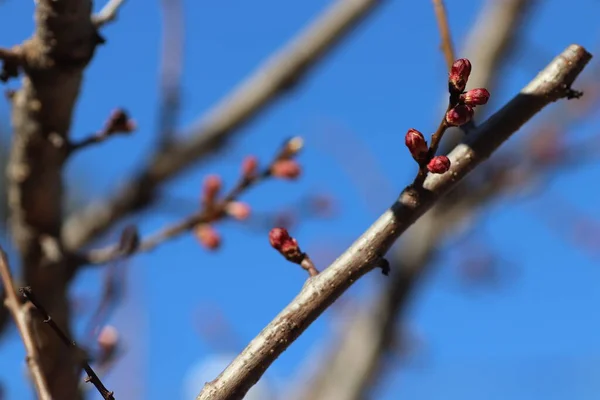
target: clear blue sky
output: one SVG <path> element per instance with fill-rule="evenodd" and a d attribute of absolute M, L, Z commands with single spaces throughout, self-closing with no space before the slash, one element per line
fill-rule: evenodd
<path fill-rule="evenodd" d="M 466 291 L 460 287 L 450 249 L 444 248 L 435 272 L 423 284 L 406 322 L 423 343 L 410 363 L 391 371 L 375 395 L 379 399 L 498 399 L 591 400 L 600 398 L 600 319 L 596 311 L 600 298 L 600 271 L 596 256 L 569 239 L 574 227 L 567 223 L 550 229 L 539 214 L 561 212 L 549 201 L 504 199 L 480 215 L 476 237 L 502 258 L 500 268 L 510 269 L 511 279 L 498 286 Z M 149 232 L 192 211 L 203 174 L 216 171 L 229 183 L 235 180 L 240 160 L 248 151 L 266 160 L 285 137 L 297 134 L 306 136 L 306 150 L 301 157 L 306 172 L 299 183 L 270 182 L 244 197 L 258 212 L 282 208 L 309 193 L 325 192 L 334 196 L 340 211 L 335 220 L 310 220 L 293 232 L 307 252 L 325 253 L 316 260 L 330 260 L 363 231 L 414 175 L 414 165 L 403 148 L 403 134 L 410 126 L 430 132 L 437 123 L 446 76 L 431 1 L 390 1 L 357 30 L 292 94 L 241 131 L 229 153 L 166 186 L 168 196 L 190 199 L 189 207 L 158 207 L 136 219 L 142 232 Z M 122 399 L 185 398 L 184 378 L 192 368 L 214 354 L 212 346 L 198 334 L 198 310 L 218 306 L 238 336 L 228 351 L 239 352 L 296 294 L 306 278 L 302 271 L 287 263 L 269 247 L 266 236 L 228 222 L 218 227 L 225 240 L 220 252 L 208 255 L 191 236 L 172 241 L 153 253 L 134 258 L 129 268 L 127 298 L 112 320 L 124 336 L 127 353 L 105 382 Z M 88 71 L 73 125 L 73 137 L 81 137 L 99 128 L 112 108 L 125 106 L 139 123 L 140 130 L 131 138 L 119 138 L 79 154 L 68 166 L 69 189 L 83 186 L 86 197 L 104 196 L 115 190 L 146 155 L 155 133 L 160 42 L 159 2 L 129 0 L 115 23 L 103 30 L 108 43 L 99 49 Z M 187 0 L 185 4 L 186 45 L 181 126 L 188 126 L 328 4 L 325 0 L 280 1 L 276 0 L 202 2 Z M 593 0 L 541 0 L 518 55 L 505 70 L 507 84 L 492 94 L 489 112 L 516 93 L 535 73 L 570 43 L 598 49 L 600 2 Z M 595 207 L 600 191 L 595 184 L 600 166 L 561 171 L 546 189 L 546 195 L 566 201 L 590 221 L 600 223 L 600 210 Z M 266 375 L 272 387 L 283 387 L 296 377 L 305 355 L 327 335 L 332 313 L 327 313 L 277 360 Z M 0 379 L 8 389 L 8 399 L 30 399 L 23 376 L 23 349 L 14 330 L 0 344 Z M 33 1 L 4 0 L 0 5 L 0 46 L 10 46 L 26 38 L 32 30 Z M 449 0 L 450 22 L 456 42 L 461 44 L 482 1 Z M 368 161 L 373 172 L 386 171 L 382 177 L 362 174 L 361 184 L 383 179 L 378 195 L 366 197 L 349 172 L 355 163 Z M 72 294 L 93 299 L 101 285 L 99 270 L 89 270 L 78 279 Z M 334 126 L 359 151 L 348 155 L 323 141 L 327 127 Z M 383 277 L 374 273 L 348 295 L 360 300 L 381 285 Z M 574 135 L 595 134 L 599 117 L 591 124 L 580 127 Z M 6 121 L 9 109 L 3 101 L 0 117 Z"/>

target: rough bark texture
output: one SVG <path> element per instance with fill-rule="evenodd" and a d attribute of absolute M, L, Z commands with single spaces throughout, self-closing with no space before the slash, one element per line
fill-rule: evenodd
<path fill-rule="evenodd" d="M 472 135 L 473 139 L 468 143 L 457 146 L 449 155 L 453 167 L 446 173 L 439 175 L 429 175 L 422 187 L 410 187 L 403 191 L 399 199 L 358 239 L 331 265 L 318 276 L 310 278 L 300 293 L 244 350 L 215 380 L 207 384 L 196 400 L 229 400 L 242 399 L 250 388 L 257 382 L 272 363 L 313 321 L 359 278 L 377 266 L 380 259 L 403 232 L 435 204 L 438 199 L 452 190 L 471 170 L 484 161 L 508 138 L 544 107 L 554 101 L 570 95 L 570 86 L 591 58 L 590 54 L 579 45 L 572 45 L 556 58 L 528 85 L 511 101 L 479 127 Z"/>
<path fill-rule="evenodd" d="M 68 330 L 70 315 L 66 292 L 69 280 L 67 263 L 59 242 L 62 219 L 63 195 L 62 169 L 66 158 L 66 147 L 73 109 L 78 97 L 84 70 L 100 40 L 91 21 L 91 2 L 84 0 L 64 0 L 60 1 L 40 0 L 36 4 L 35 15 L 36 29 L 32 37 L 22 44 L 22 87 L 12 96 L 12 118 L 13 136 L 8 169 L 8 189 L 11 235 L 20 255 L 24 281 L 32 287 L 58 324 Z M 68 349 L 49 331 L 40 318 L 33 318 L 32 327 L 41 356 L 41 365 L 52 396 L 57 399 L 78 399 L 79 370 L 74 353 Z"/>

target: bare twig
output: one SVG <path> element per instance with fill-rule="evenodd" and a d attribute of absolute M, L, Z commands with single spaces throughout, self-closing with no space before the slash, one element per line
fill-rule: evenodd
<path fill-rule="evenodd" d="M 444 55 L 448 70 L 451 68 L 453 63 L 456 59 L 448 21 L 446 9 L 443 0 L 433 0 L 434 8 L 437 21 L 442 41 L 441 44 L 441 48 L 444 54 Z"/>
<path fill-rule="evenodd" d="M 40 365 L 39 354 L 31 331 L 26 319 L 26 309 L 21 305 L 14 287 L 6 255 L 3 249 L 0 248 L 0 277 L 4 286 L 6 295 L 5 304 L 12 315 L 14 319 L 26 350 L 27 356 L 27 362 L 39 399 L 44 400 L 52 400 L 45 378 Z"/>
<path fill-rule="evenodd" d="M 49 326 L 66 346 L 71 348 L 81 355 L 82 351 L 78 347 L 74 340 L 72 340 L 66 332 L 58 326 L 40 302 L 33 293 L 30 287 L 25 287 L 20 289 L 20 291 L 25 298 L 39 311 L 43 318 L 43 322 Z M 87 380 L 93 384 L 105 400 L 115 400 L 113 395 L 114 393 L 108 390 L 86 360 L 82 359 L 81 364 L 88 376 Z"/>
<path fill-rule="evenodd" d="M 174 142 L 169 148 L 156 154 L 139 174 L 127 183 L 122 191 L 100 203 L 93 204 L 70 217 L 65 224 L 63 231 L 63 238 L 68 249 L 75 250 L 81 247 L 111 227 L 116 221 L 130 213 L 138 211 L 150 205 L 159 186 L 191 166 L 199 160 L 223 147 L 236 130 L 263 111 L 277 99 L 296 85 L 324 55 L 373 10 L 385 2 L 380 0 L 338 0 L 295 38 L 275 55 L 270 58 L 249 78 L 218 104 L 207 112 L 191 130 L 192 136 L 188 139 Z"/>
<path fill-rule="evenodd" d="M 116 19 L 119 9 L 125 2 L 125 0 L 109 0 L 101 10 L 100 12 L 92 16 L 92 21 L 95 26 L 99 28 L 108 23 Z"/>
<path fill-rule="evenodd" d="M 260 378 L 269 366 L 309 325 L 361 276 L 372 270 L 398 237 L 422 215 L 434 205 L 439 198 L 447 193 L 474 168 L 489 157 L 499 146 L 546 105 L 568 95 L 570 86 L 591 58 L 590 54 L 579 45 L 571 45 L 551 63 L 511 101 L 474 131 L 471 142 L 457 146 L 449 155 L 453 165 L 447 174 L 429 175 L 422 188 L 413 186 L 405 189 L 398 200 L 358 239 L 332 264 L 317 276 L 310 278 L 300 293 L 246 348 L 215 380 L 206 384 L 196 400 L 226 400 L 242 399 L 247 392 Z"/>
<path fill-rule="evenodd" d="M 92 135 L 78 142 L 69 142 L 67 146 L 67 152 L 70 154 L 75 151 L 80 150 L 94 144 L 101 143 L 113 135 L 122 134 L 131 134 L 136 128 L 136 124 L 128 115 L 126 111 L 122 109 L 116 109 L 109 117 L 103 129 Z"/>

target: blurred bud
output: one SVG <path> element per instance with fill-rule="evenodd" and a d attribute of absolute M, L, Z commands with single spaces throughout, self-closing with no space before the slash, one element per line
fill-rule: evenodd
<path fill-rule="evenodd" d="M 468 91 L 460 96 L 461 101 L 468 106 L 474 107 L 480 105 L 484 105 L 488 102 L 490 95 L 489 91 L 484 88 L 478 88 L 476 89 L 472 89 Z"/>
<path fill-rule="evenodd" d="M 231 202 L 227 204 L 226 209 L 227 214 L 234 218 L 238 220 L 246 220 L 250 216 L 251 210 L 250 206 L 247 203 L 234 201 L 236 202 Z"/>
<path fill-rule="evenodd" d="M 273 228 L 269 233 L 269 239 L 271 246 L 281 253 L 287 260 L 295 263 L 299 263 L 303 260 L 304 256 L 300 249 L 296 240 L 289 235 L 288 231 L 284 228 Z"/>
<path fill-rule="evenodd" d="M 271 169 L 271 174 L 276 177 L 286 179 L 290 179 L 292 180 L 298 178 L 301 173 L 301 168 L 299 164 L 296 160 L 288 159 L 277 160 L 272 166 Z"/>
<path fill-rule="evenodd" d="M 405 143 L 409 150 L 412 156 L 416 161 L 420 161 L 424 160 L 427 156 L 428 152 L 428 148 L 427 143 L 422 133 L 417 130 L 411 128 L 407 132 L 405 136 Z"/>
<path fill-rule="evenodd" d="M 202 200 L 205 205 L 212 205 L 220 191 L 222 186 L 222 181 L 220 175 L 208 175 L 205 179 L 203 184 L 202 195 Z"/>
<path fill-rule="evenodd" d="M 446 172 L 450 169 L 451 163 L 449 159 L 443 155 L 439 155 L 441 156 L 436 156 L 431 159 L 426 168 L 432 173 L 437 174 L 442 174 Z"/>
<path fill-rule="evenodd" d="M 124 109 L 115 109 L 112 113 L 107 122 L 105 127 L 104 134 L 108 135 L 120 133 L 124 134 L 133 132 L 136 128 L 136 125 L 134 121 L 130 119 L 128 115 Z"/>
<path fill-rule="evenodd" d="M 460 126 L 465 124 L 471 120 L 474 114 L 473 108 L 467 105 L 460 104 L 455 107 L 449 110 L 446 114 L 445 118 L 447 123 L 452 126 Z"/>
<path fill-rule="evenodd" d="M 288 159 L 296 155 L 303 147 L 305 141 L 301 137 L 297 136 L 290 139 L 285 143 L 279 156 L 279 160 Z"/>
<path fill-rule="evenodd" d="M 242 165 L 242 176 L 247 179 L 249 179 L 255 176 L 257 172 L 258 168 L 258 161 L 257 157 L 253 156 L 248 156 L 243 160 Z"/>
<path fill-rule="evenodd" d="M 195 228 L 194 232 L 197 239 L 200 243 L 204 247 L 209 250 L 215 250 L 219 248 L 221 243 L 221 238 L 218 232 L 214 229 L 212 225 L 208 224 L 200 224 Z"/>
<path fill-rule="evenodd" d="M 465 90 L 468 79 L 471 72 L 471 64 L 469 60 L 465 58 L 455 61 L 451 68 L 449 75 L 449 89 L 451 93 L 461 93 Z"/>
<path fill-rule="evenodd" d="M 108 325 L 103 327 L 99 334 L 97 338 L 97 343 L 99 347 L 100 353 L 98 356 L 97 362 L 101 365 L 111 361 L 115 355 L 117 351 L 119 343 L 119 335 L 117 329 L 113 326 Z"/>

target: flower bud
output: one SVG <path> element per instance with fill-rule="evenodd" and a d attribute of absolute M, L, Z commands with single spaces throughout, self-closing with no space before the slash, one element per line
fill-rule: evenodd
<path fill-rule="evenodd" d="M 300 263 L 304 257 L 304 253 L 302 253 L 296 240 L 289 235 L 288 231 L 284 228 L 273 228 L 269 233 L 269 239 L 271 246 L 279 252 L 288 260 L 295 263 Z"/>
<path fill-rule="evenodd" d="M 468 79 L 471 72 L 471 64 L 469 60 L 465 58 L 455 61 L 451 68 L 449 75 L 449 89 L 451 93 L 461 93 L 465 90 Z"/>
<path fill-rule="evenodd" d="M 248 156 L 243 160 L 242 165 L 242 175 L 243 177 L 248 179 L 253 177 L 256 175 L 258 167 L 258 159 L 254 156 Z"/>
<path fill-rule="evenodd" d="M 431 173 L 438 174 L 442 174 L 446 172 L 450 169 L 451 163 L 449 159 L 445 155 L 441 155 L 432 158 L 428 164 L 427 168 Z"/>
<path fill-rule="evenodd" d="M 220 247 L 221 242 L 221 238 L 218 232 L 209 224 L 201 224 L 195 228 L 194 232 L 197 239 L 200 243 L 204 247 L 209 250 L 214 250 Z"/>
<path fill-rule="evenodd" d="M 463 103 L 469 106 L 474 107 L 478 105 L 483 105 L 487 103 L 489 99 L 490 95 L 489 91 L 484 88 L 479 88 L 475 89 L 472 89 L 461 95 L 460 98 Z"/>
<path fill-rule="evenodd" d="M 411 154 L 416 161 L 421 161 L 427 157 L 428 149 L 427 143 L 422 133 L 417 130 L 411 128 L 407 132 L 405 136 L 405 143 Z"/>
<path fill-rule="evenodd" d="M 451 109 L 447 112 L 445 118 L 448 125 L 455 126 L 460 126 L 465 124 L 471 120 L 474 114 L 473 108 L 467 105 L 460 104 L 455 107 Z"/>
<path fill-rule="evenodd" d="M 220 191 L 222 186 L 222 181 L 219 175 L 210 175 L 205 178 L 203 186 L 202 195 L 202 199 L 205 205 L 212 205 Z"/>
<path fill-rule="evenodd" d="M 226 212 L 232 217 L 240 221 L 245 220 L 250 216 L 251 210 L 250 206 L 247 203 L 234 201 L 236 202 L 231 202 L 227 204 L 226 208 Z"/>
<path fill-rule="evenodd" d="M 135 122 L 128 116 L 127 112 L 123 109 L 117 109 L 112 112 L 109 118 L 105 127 L 104 133 L 107 135 L 118 134 L 125 134 L 133 132 L 136 128 Z"/>
<path fill-rule="evenodd" d="M 271 170 L 271 174 L 276 177 L 286 179 L 292 180 L 298 178 L 301 173 L 301 168 L 298 162 L 294 160 L 290 159 L 283 159 L 277 161 L 272 165 Z"/>

